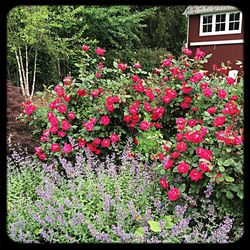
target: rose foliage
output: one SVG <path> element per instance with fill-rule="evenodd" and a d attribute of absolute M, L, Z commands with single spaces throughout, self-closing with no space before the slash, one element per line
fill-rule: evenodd
<path fill-rule="evenodd" d="M 169 54 L 165 55 L 158 67 L 151 72 L 144 71 L 142 66 L 137 62 L 133 65 L 128 65 L 124 62 L 115 61 L 112 68 L 106 68 L 105 63 L 105 49 L 99 48 L 94 48 L 84 45 L 82 49 L 82 60 L 78 64 L 80 71 L 79 77 L 75 79 L 71 76 L 66 76 L 64 80 L 55 86 L 51 86 L 48 91 L 53 98 L 47 107 L 36 107 L 31 103 L 24 103 L 22 118 L 35 128 L 34 134 L 39 136 L 42 145 L 35 148 L 35 155 L 45 161 L 61 156 L 69 159 L 75 155 L 79 148 L 86 147 L 101 159 L 112 150 L 112 144 L 116 144 L 118 149 L 122 151 L 128 138 L 132 136 L 134 140 L 134 149 L 131 153 L 131 157 L 139 153 L 147 160 L 160 162 L 155 170 L 159 183 L 169 200 L 176 201 L 183 197 L 184 193 L 197 196 L 209 182 L 214 184 L 217 199 L 226 204 L 229 200 L 234 199 L 237 205 L 243 198 L 243 173 L 242 169 L 243 161 L 243 76 L 236 79 L 227 76 L 229 69 L 224 67 L 218 68 L 211 75 L 201 69 L 211 55 L 207 55 L 199 49 L 194 54 L 188 49 L 183 49 L 183 53 L 180 57 L 176 58 Z"/>

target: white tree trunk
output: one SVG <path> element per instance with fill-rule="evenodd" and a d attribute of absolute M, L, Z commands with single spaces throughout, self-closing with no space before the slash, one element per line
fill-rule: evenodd
<path fill-rule="evenodd" d="M 36 71 L 37 61 L 38 49 L 36 48 L 35 52 L 34 67 L 33 76 L 32 89 L 30 97 L 30 99 L 32 99 L 34 92 L 35 85 L 36 75 Z"/>
<path fill-rule="evenodd" d="M 22 54 L 21 55 L 21 51 L 20 47 L 18 51 L 19 53 L 19 57 L 21 68 L 21 70 L 23 78 L 24 86 L 25 94 L 27 97 L 28 100 L 30 97 L 29 86 L 27 81 L 25 72 L 24 68 Z"/>
<path fill-rule="evenodd" d="M 26 63 L 26 70 L 25 68 L 26 72 L 26 80 L 28 88 L 29 90 L 29 74 L 28 67 L 29 69 L 28 64 L 29 63 L 28 56 L 28 49 L 26 44 L 25 49 Z"/>
<path fill-rule="evenodd" d="M 26 100 L 27 98 L 26 93 L 24 87 L 23 77 L 21 69 L 20 60 L 17 52 L 15 49 L 15 54 L 18 66 L 19 77 L 21 89 L 22 94 L 25 98 Z"/>

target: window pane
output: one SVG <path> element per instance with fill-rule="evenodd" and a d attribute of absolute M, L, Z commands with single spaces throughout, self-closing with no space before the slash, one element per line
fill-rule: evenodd
<path fill-rule="evenodd" d="M 208 22 L 211 23 L 212 23 L 212 16 L 210 16 L 212 15 L 208 16 Z"/>
<path fill-rule="evenodd" d="M 225 31 L 225 23 L 222 23 L 221 26 L 221 31 Z"/>
<path fill-rule="evenodd" d="M 232 23 L 229 23 L 229 30 L 234 30 L 234 23 L 230 22 Z"/>
<path fill-rule="evenodd" d="M 239 30 L 239 22 L 236 22 L 235 25 L 234 30 Z"/>
<path fill-rule="evenodd" d="M 216 22 L 220 22 L 221 19 L 221 15 L 216 15 Z"/>
<path fill-rule="evenodd" d="M 207 26 L 205 24 L 203 27 L 203 32 L 207 32 Z"/>
<path fill-rule="evenodd" d="M 208 25 L 208 32 L 212 32 L 212 25 Z"/>
<path fill-rule="evenodd" d="M 214 30 L 219 31 L 220 31 L 220 24 L 216 24 L 216 29 Z"/>
<path fill-rule="evenodd" d="M 240 13 L 239 12 L 235 14 L 235 20 L 239 20 L 240 16 Z"/>
<path fill-rule="evenodd" d="M 229 21 L 233 21 L 234 19 L 234 13 L 233 13 L 229 15 Z"/>
<path fill-rule="evenodd" d="M 226 14 L 222 14 L 221 17 L 221 22 L 225 22 Z"/>

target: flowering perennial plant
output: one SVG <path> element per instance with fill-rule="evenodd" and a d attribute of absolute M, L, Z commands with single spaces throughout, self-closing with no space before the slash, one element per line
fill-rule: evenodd
<path fill-rule="evenodd" d="M 52 99 L 47 109 L 40 110 L 31 103 L 26 103 L 22 117 L 35 127 L 36 131 L 41 137 L 41 144 L 35 154 L 42 160 L 50 161 L 55 157 L 72 157 L 82 148 L 87 148 L 93 153 L 104 160 L 106 154 L 111 152 L 113 143 L 117 145 L 118 150 L 122 150 L 128 137 L 132 136 L 134 140 L 134 153 L 140 152 L 145 159 L 157 161 L 161 163 L 156 170 L 160 183 L 170 200 L 177 201 L 183 192 L 198 195 L 209 182 L 219 187 L 216 196 L 218 200 L 243 199 L 243 182 L 242 178 L 243 150 L 243 78 L 233 79 L 227 76 L 228 68 L 215 69 L 215 72 L 209 75 L 202 70 L 202 66 L 210 56 L 198 49 L 194 55 L 187 49 L 183 49 L 183 54 L 177 58 L 167 53 L 159 67 L 150 72 L 143 71 L 143 66 L 136 64 L 132 66 L 115 61 L 112 68 L 106 68 L 105 63 L 105 49 L 100 48 L 94 49 L 85 44 L 82 48 L 82 59 L 79 64 L 80 72 L 79 79 L 68 76 L 51 91 Z M 182 180 L 181 184 L 175 181 L 179 176 Z M 162 182 L 164 176 L 166 183 Z"/>

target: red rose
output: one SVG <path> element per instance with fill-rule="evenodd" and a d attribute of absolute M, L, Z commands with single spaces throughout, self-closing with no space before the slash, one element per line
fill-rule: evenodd
<path fill-rule="evenodd" d="M 66 76 L 63 80 L 64 85 L 68 85 L 72 83 L 73 81 L 72 77 L 70 76 Z"/>
<path fill-rule="evenodd" d="M 69 102 L 71 98 L 71 96 L 70 95 L 66 95 L 65 97 L 64 95 L 64 100 L 67 102 Z"/>
<path fill-rule="evenodd" d="M 200 158 L 208 160 L 211 160 L 212 156 L 212 151 L 207 149 L 204 149 L 200 147 L 199 146 L 196 150 L 196 153 Z"/>
<path fill-rule="evenodd" d="M 87 131 L 89 131 L 93 130 L 94 126 L 94 123 L 90 121 L 86 123 L 84 123 L 84 126 Z"/>
<path fill-rule="evenodd" d="M 163 176 L 160 180 L 160 185 L 165 189 L 166 189 L 170 186 L 169 185 L 164 177 Z"/>
<path fill-rule="evenodd" d="M 100 145 L 101 143 L 101 139 L 99 138 L 95 138 L 92 143 L 95 145 Z"/>
<path fill-rule="evenodd" d="M 197 171 L 198 170 L 194 169 L 190 172 L 189 176 L 191 180 L 196 182 L 201 179 L 202 179 L 202 173 Z"/>
<path fill-rule="evenodd" d="M 68 112 L 68 117 L 70 120 L 74 120 L 76 118 L 76 114 L 72 111 Z"/>
<path fill-rule="evenodd" d="M 68 129 L 72 126 L 68 123 L 68 121 L 64 119 L 63 121 L 62 119 L 62 130 L 67 130 L 65 131 L 70 130 Z"/>
<path fill-rule="evenodd" d="M 82 46 L 82 50 L 84 51 L 88 51 L 89 50 L 89 46 L 85 44 Z"/>
<path fill-rule="evenodd" d="M 221 89 L 219 90 L 218 91 L 218 97 L 222 99 L 225 99 L 227 94 L 227 92 L 225 90 Z"/>
<path fill-rule="evenodd" d="M 107 126 L 110 122 L 110 118 L 107 116 L 105 115 L 100 118 L 100 123 L 104 125 L 105 126 Z"/>
<path fill-rule="evenodd" d="M 53 125 L 49 128 L 50 132 L 50 133 L 55 134 L 58 130 L 58 125 Z"/>
<path fill-rule="evenodd" d="M 110 138 L 113 143 L 117 142 L 119 139 L 118 135 L 117 135 L 114 133 L 110 135 Z"/>
<path fill-rule="evenodd" d="M 206 172 L 210 171 L 208 164 L 204 162 L 199 162 L 199 168 L 202 172 Z"/>
<path fill-rule="evenodd" d="M 129 123 L 131 121 L 131 117 L 128 115 L 124 115 L 123 120 L 127 123 Z"/>
<path fill-rule="evenodd" d="M 65 132 L 61 131 L 57 131 L 59 132 L 57 133 L 59 137 L 65 137 L 66 136 Z"/>
<path fill-rule="evenodd" d="M 60 145 L 57 143 L 53 143 L 50 148 L 53 152 L 58 152 L 60 149 Z"/>
<path fill-rule="evenodd" d="M 84 88 L 83 90 L 79 89 L 78 90 L 78 96 L 86 96 L 86 90 Z"/>
<path fill-rule="evenodd" d="M 102 143 L 101 144 L 102 147 L 109 147 L 110 145 L 110 139 L 103 139 Z"/>
<path fill-rule="evenodd" d="M 179 157 L 180 156 L 179 152 L 176 151 L 170 154 L 171 159 L 172 158 L 175 159 Z"/>
<path fill-rule="evenodd" d="M 215 107 L 211 107 L 207 109 L 207 112 L 210 114 L 212 114 L 216 112 L 217 110 L 217 108 Z"/>
<path fill-rule="evenodd" d="M 149 126 L 149 123 L 146 121 L 142 121 L 140 124 L 140 129 L 144 131 L 147 130 L 148 130 Z"/>
<path fill-rule="evenodd" d="M 99 90 L 98 89 L 96 90 L 92 90 L 91 94 L 93 97 L 97 97 L 99 94 Z"/>
<path fill-rule="evenodd" d="M 67 111 L 67 106 L 64 104 L 62 104 L 58 106 L 57 109 L 59 113 L 66 113 Z"/>
<path fill-rule="evenodd" d="M 78 147 L 80 148 L 85 146 L 86 142 L 86 140 L 84 140 L 81 138 L 76 139 L 78 140 Z"/>
<path fill-rule="evenodd" d="M 197 121 L 194 119 L 190 119 L 188 122 L 188 124 L 191 128 L 196 125 Z"/>
<path fill-rule="evenodd" d="M 66 154 L 70 153 L 72 151 L 73 147 L 71 144 L 69 144 L 65 143 L 63 148 L 63 152 Z"/>
<path fill-rule="evenodd" d="M 39 154 L 39 158 L 42 160 L 45 160 L 47 158 L 45 154 L 44 153 L 40 153 L 42 154 Z"/>
<path fill-rule="evenodd" d="M 118 64 L 118 68 L 123 71 L 126 70 L 127 66 L 127 64 Z"/>
<path fill-rule="evenodd" d="M 101 56 L 107 51 L 103 49 L 98 47 L 95 51 L 98 56 Z"/>
<path fill-rule="evenodd" d="M 188 173 L 189 169 L 190 166 L 189 166 L 187 162 L 180 162 L 177 167 L 178 172 L 182 174 L 184 173 Z"/>
<path fill-rule="evenodd" d="M 37 108 L 37 107 L 33 105 L 30 105 L 25 108 L 25 113 L 29 115 L 33 115 L 32 114 Z"/>
<path fill-rule="evenodd" d="M 213 93 L 212 90 L 212 88 L 211 90 L 208 86 L 206 89 L 205 87 L 202 91 L 204 96 L 207 97 L 211 97 Z"/>
<path fill-rule="evenodd" d="M 214 125 L 212 126 L 217 127 L 223 126 L 226 120 L 226 117 L 224 116 L 218 116 L 214 119 L 213 124 Z"/>
<path fill-rule="evenodd" d="M 136 63 L 132 66 L 136 68 L 141 68 L 141 65 L 138 63 Z"/>
<path fill-rule="evenodd" d="M 107 111 L 112 112 L 114 111 L 114 107 L 111 103 L 110 105 L 106 105 L 106 107 Z"/>
<path fill-rule="evenodd" d="M 180 152 L 185 152 L 187 148 L 187 146 L 185 142 L 179 142 L 178 144 L 177 142 L 176 149 Z"/>
<path fill-rule="evenodd" d="M 172 167 L 174 163 L 173 160 L 169 159 L 167 159 L 167 161 L 165 163 L 164 168 L 167 169 L 171 168 Z"/>
<path fill-rule="evenodd" d="M 227 76 L 226 78 L 227 84 L 233 85 L 235 81 L 234 78 L 230 77 Z"/>
<path fill-rule="evenodd" d="M 176 188 L 171 188 L 168 192 L 168 198 L 170 201 L 174 201 L 178 199 L 180 194 L 178 189 Z"/>

